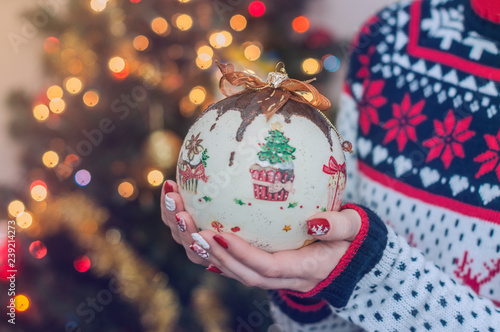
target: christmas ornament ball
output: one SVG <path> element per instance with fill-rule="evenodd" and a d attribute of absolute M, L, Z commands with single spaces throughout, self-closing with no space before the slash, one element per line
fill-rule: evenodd
<path fill-rule="evenodd" d="M 186 211 L 190 213 L 198 228 L 202 230 L 209 229 L 219 233 L 234 233 L 253 245 L 269 252 L 296 249 L 313 242 L 314 238 L 308 234 L 306 221 L 315 213 L 323 211 L 339 210 L 345 186 L 345 164 L 342 146 L 332 125 L 318 110 L 306 103 L 289 99 L 273 114 L 266 114 L 262 107 L 262 100 L 272 95 L 273 88 L 263 95 L 261 90 L 248 89 L 212 105 L 204 111 L 189 130 L 180 153 L 177 166 L 177 181 Z M 315 229 L 316 234 L 320 234 L 326 230 Z"/>

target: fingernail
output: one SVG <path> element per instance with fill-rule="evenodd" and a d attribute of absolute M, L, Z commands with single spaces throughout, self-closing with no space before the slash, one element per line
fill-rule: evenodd
<path fill-rule="evenodd" d="M 223 272 L 215 266 L 211 264 L 210 264 L 208 268 L 205 270 L 220 274 Z"/>
<path fill-rule="evenodd" d="M 223 247 L 223 248 L 228 249 L 228 244 L 225 239 L 221 236 L 217 234 L 218 235 L 214 235 L 213 238 L 217 243 Z"/>
<path fill-rule="evenodd" d="M 196 233 L 192 233 L 191 235 L 192 237 L 203 249 L 208 250 L 210 249 L 210 245 L 208 243 L 200 234 Z"/>
<path fill-rule="evenodd" d="M 184 219 L 178 216 L 180 215 L 176 214 L 175 217 L 177 222 L 177 226 L 180 232 L 185 233 L 187 229 L 186 223 Z"/>
<path fill-rule="evenodd" d="M 164 193 L 166 194 L 174 191 L 174 189 L 172 185 L 171 185 L 166 181 L 164 185 Z"/>
<path fill-rule="evenodd" d="M 176 208 L 175 200 L 169 197 L 167 196 L 169 195 L 165 195 L 165 202 L 167 210 L 171 211 L 169 212 L 174 212 Z"/>
<path fill-rule="evenodd" d="M 307 221 L 308 229 L 308 234 L 317 236 L 319 235 L 323 235 L 327 234 L 330 229 L 330 226 L 328 220 L 321 218 L 317 218 L 319 219 L 312 219 Z"/>
<path fill-rule="evenodd" d="M 190 247 L 191 251 L 192 250 L 196 253 L 201 257 L 207 259 L 209 259 L 210 256 L 208 252 L 196 243 L 192 244 Z"/>

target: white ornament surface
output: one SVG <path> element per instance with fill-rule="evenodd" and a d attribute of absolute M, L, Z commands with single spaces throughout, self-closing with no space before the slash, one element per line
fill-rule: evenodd
<path fill-rule="evenodd" d="M 198 228 L 203 230 L 208 229 L 221 233 L 227 232 L 235 234 L 243 238 L 251 244 L 270 252 L 300 248 L 314 240 L 313 236 L 307 234 L 306 220 L 318 212 L 339 208 L 345 186 L 345 173 L 341 171 L 331 174 L 324 172 L 324 167 L 328 167 L 332 156 L 339 166 L 345 166 L 344 156 L 339 140 L 334 132 L 330 129 L 331 143 L 323 131 L 309 119 L 298 115 L 291 116 L 289 124 L 283 115 L 276 113 L 267 122 L 265 116 L 261 114 L 254 118 L 245 130 L 242 140 L 237 142 L 236 135 L 242 122 L 241 112 L 237 110 L 229 110 L 219 115 L 215 105 L 210 109 L 205 111 L 189 130 L 179 157 L 177 180 L 186 210 L 191 214 Z M 271 130 L 278 130 L 289 140 L 287 144 L 296 149 L 292 154 L 295 160 L 275 163 L 259 159 L 258 154 L 269 138 Z M 263 169 L 273 176 L 276 181 L 252 177 L 251 169 Z M 284 178 L 280 182 L 275 179 L 278 173 Z M 261 193 L 266 192 L 267 196 L 257 199 Z M 188 180 L 184 182 L 183 175 L 187 175 Z"/>

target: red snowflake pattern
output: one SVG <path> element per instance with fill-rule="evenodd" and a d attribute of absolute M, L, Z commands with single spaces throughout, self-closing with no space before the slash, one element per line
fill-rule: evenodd
<path fill-rule="evenodd" d="M 464 158 L 465 154 L 463 148 L 463 143 L 471 138 L 475 135 L 475 131 L 469 130 L 469 127 L 473 116 L 470 116 L 457 121 L 452 110 L 449 110 L 443 122 L 434 119 L 434 129 L 437 135 L 423 142 L 424 146 L 430 149 L 427 156 L 426 163 L 439 157 L 443 162 L 445 169 L 448 169 L 454 157 Z"/>
<path fill-rule="evenodd" d="M 357 71 L 356 76 L 357 78 L 364 79 L 368 78 L 370 75 L 370 71 L 369 66 L 371 57 L 375 51 L 376 50 L 375 46 L 371 46 L 368 50 L 366 54 L 362 54 L 358 55 L 358 60 L 360 63 L 360 69 Z"/>
<path fill-rule="evenodd" d="M 385 104 L 387 100 L 384 96 L 380 95 L 382 90 L 384 86 L 384 81 L 382 80 L 373 81 L 365 80 L 363 87 L 363 94 L 362 98 L 360 102 L 360 118 L 359 120 L 361 129 L 364 134 L 367 135 L 370 129 L 371 124 L 379 125 L 379 119 L 377 109 Z"/>
<path fill-rule="evenodd" d="M 387 130 L 387 133 L 383 141 L 384 145 L 396 139 L 399 152 L 402 152 L 408 140 L 415 142 L 417 141 L 416 131 L 415 127 L 427 119 L 427 117 L 421 113 L 426 100 L 422 100 L 415 104 L 411 105 L 410 95 L 408 93 L 404 95 L 401 105 L 395 104 L 392 105 L 394 118 L 388 121 L 384 124 L 383 128 Z"/>
<path fill-rule="evenodd" d="M 488 147 L 487 151 L 480 154 L 474 158 L 474 161 L 482 163 L 479 170 L 475 175 L 476 179 L 491 171 L 495 170 L 498 179 L 500 182 L 500 129 L 496 136 L 485 134 L 484 138 Z"/>

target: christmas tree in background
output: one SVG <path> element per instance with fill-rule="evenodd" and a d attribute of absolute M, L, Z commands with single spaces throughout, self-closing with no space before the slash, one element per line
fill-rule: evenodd
<path fill-rule="evenodd" d="M 214 59 L 254 70 L 263 76 L 274 69 L 278 61 L 285 62 L 291 77 L 306 79 L 313 75 L 323 82 L 338 68 L 339 49 L 325 32 L 309 29 L 309 19 L 303 16 L 303 1 L 293 0 L 258 1 L 120 0 L 70 0 L 49 18 L 40 35 L 44 36 L 43 53 L 47 85 L 34 97 L 22 91 L 13 92 L 8 103 L 11 111 L 11 135 L 23 148 L 24 179 L 16 189 L 4 188 L 0 189 L 1 219 L 16 220 L 17 290 L 22 308 L 18 308 L 16 325 L 9 326 L 10 331 L 230 331 L 242 327 L 249 331 L 266 331 L 271 318 L 254 303 L 266 300 L 265 291 L 247 288 L 226 278 L 207 272 L 187 259 L 183 248 L 175 243 L 160 218 L 159 200 L 161 185 L 165 178 L 174 178 L 178 151 L 189 126 L 203 109 L 222 96 L 215 91 L 219 76 Z M 294 150 L 280 131 L 274 130 L 266 144 L 271 150 L 261 152 L 262 157 L 280 154 L 280 162 L 292 161 Z M 25 16 L 28 20 L 49 9 L 40 7 Z M 5 260 L 0 260 L 0 282 L 5 283 Z M 6 258 L 7 245 L 0 242 L 0 254 Z M 259 313 L 260 321 L 249 318 L 252 313 Z M 0 298 L 5 304 L 9 300 L 3 291 Z"/>
<path fill-rule="evenodd" d="M 279 163 L 283 163 L 290 162 L 296 158 L 293 155 L 293 153 L 296 149 L 288 144 L 289 139 L 285 137 L 281 131 L 275 129 L 269 131 L 269 136 L 265 138 L 266 142 L 265 144 L 260 144 L 262 151 L 258 152 L 259 160 L 263 161 L 267 161 L 272 164 Z"/>

